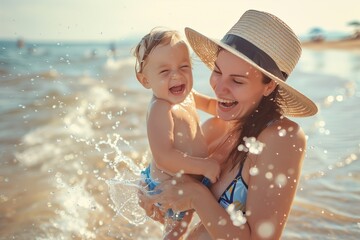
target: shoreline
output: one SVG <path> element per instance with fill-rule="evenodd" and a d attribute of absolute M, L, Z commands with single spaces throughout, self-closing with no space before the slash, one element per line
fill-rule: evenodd
<path fill-rule="evenodd" d="M 315 42 L 317 41 L 310 41 L 302 42 L 301 44 L 303 48 L 305 48 L 317 50 L 327 50 L 331 49 L 346 50 L 352 50 L 350 51 L 356 50 L 360 51 L 360 40 L 359 38 L 357 39 L 345 39 L 330 41 L 325 41 L 327 40 Z"/>

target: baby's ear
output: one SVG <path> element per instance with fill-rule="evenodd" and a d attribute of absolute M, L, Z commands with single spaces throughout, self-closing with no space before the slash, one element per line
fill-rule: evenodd
<path fill-rule="evenodd" d="M 150 85 L 149 82 L 146 77 L 143 73 L 136 73 L 136 76 L 138 80 L 145 88 L 150 89 Z"/>

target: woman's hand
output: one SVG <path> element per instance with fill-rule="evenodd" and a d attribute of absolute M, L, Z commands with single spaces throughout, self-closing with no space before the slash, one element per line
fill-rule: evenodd
<path fill-rule="evenodd" d="M 165 214 L 159 207 L 155 205 L 155 202 L 151 199 L 149 198 L 150 194 L 149 196 L 145 191 L 141 190 L 138 191 L 139 204 L 145 211 L 147 216 L 148 216 L 154 220 L 164 224 L 165 220 L 164 221 L 165 215 Z"/>
<path fill-rule="evenodd" d="M 153 195 L 147 197 L 150 199 L 149 203 L 161 203 L 161 208 L 166 210 L 171 208 L 174 212 L 178 212 L 185 211 L 193 209 L 192 202 L 193 198 L 198 195 L 201 188 L 207 188 L 197 180 L 187 175 L 183 175 L 182 177 L 174 177 L 168 180 L 163 182 L 155 188 L 161 193 Z"/>

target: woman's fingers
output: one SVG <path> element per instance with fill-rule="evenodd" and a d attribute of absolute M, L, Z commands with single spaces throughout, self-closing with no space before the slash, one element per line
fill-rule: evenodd
<path fill-rule="evenodd" d="M 151 216 L 151 215 L 153 212 L 154 205 L 153 205 L 151 200 L 146 197 L 146 193 L 145 195 L 144 193 L 140 191 L 138 192 L 138 196 L 139 200 L 138 201 L 140 206 L 145 210 L 146 214 L 146 215 Z"/>
<path fill-rule="evenodd" d="M 164 212 L 159 209 L 159 207 L 154 205 L 154 202 L 155 200 L 151 198 L 151 195 L 149 195 L 141 191 L 139 191 L 138 194 L 139 200 L 139 204 L 145 211 L 147 216 L 148 216 L 154 220 L 164 224 Z"/>
<path fill-rule="evenodd" d="M 154 209 L 152 217 L 151 217 L 152 219 L 161 223 L 164 224 L 165 220 L 165 217 L 164 212 L 160 211 L 159 208 L 155 207 L 154 208 Z"/>

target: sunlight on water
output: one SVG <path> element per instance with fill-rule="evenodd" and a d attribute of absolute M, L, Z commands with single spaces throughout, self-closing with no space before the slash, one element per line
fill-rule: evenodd
<path fill-rule="evenodd" d="M 151 96 L 139 84 L 134 75 L 134 63 L 129 50 L 134 43 L 129 41 L 118 47 L 117 55 L 109 54 L 109 44 L 69 44 L 59 43 L 29 44 L 28 48 L 18 49 L 9 43 L 0 47 L 0 110 L 1 114 L 0 135 L 0 208 L 1 216 L 0 239 L 140 239 L 153 240 L 161 239 L 163 228 L 148 218 L 138 204 L 137 191 L 144 189 L 139 186 L 140 172 L 151 158 L 146 136 L 146 107 Z M 355 52 L 335 51 L 304 51 L 300 64 L 289 79 L 289 84 L 300 90 L 316 102 L 320 112 L 314 117 L 294 120 L 300 124 L 307 136 L 308 147 L 303 150 L 306 156 L 295 202 L 282 239 L 356 239 L 360 232 L 358 215 L 355 210 L 359 200 L 359 178 L 360 134 L 357 125 L 359 94 L 359 54 Z M 271 182 L 271 188 L 280 188 L 291 184 L 288 177 L 295 173 L 291 170 L 278 175 L 273 174 L 274 166 L 269 165 L 263 174 L 255 166 L 249 170 L 251 175 L 265 174 L 265 178 Z M 210 71 L 198 60 L 194 67 L 195 90 L 214 96 L 208 81 Z M 249 138 L 237 149 L 255 154 L 261 153 L 266 146 L 254 139 Z M 265 221 L 254 229 L 265 238 L 272 239 L 274 228 L 271 222 Z M 238 212 L 232 212 L 230 207 L 231 222 L 219 218 L 218 224 L 225 226 L 230 223 L 241 226 L 247 219 Z M 278 137 L 291 137 L 293 129 L 278 129 Z"/>

